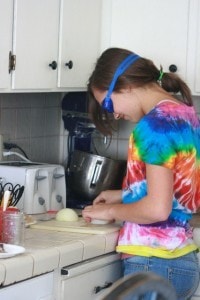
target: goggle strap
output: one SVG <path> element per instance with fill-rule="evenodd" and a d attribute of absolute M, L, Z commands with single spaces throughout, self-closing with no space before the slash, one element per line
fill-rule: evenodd
<path fill-rule="evenodd" d="M 123 60 L 116 70 L 111 83 L 109 87 L 109 89 L 106 98 L 109 98 L 112 93 L 117 80 L 120 75 L 123 74 L 124 71 L 139 58 L 140 58 L 140 56 L 136 54 L 131 53 L 131 54 L 126 57 L 127 58 Z"/>

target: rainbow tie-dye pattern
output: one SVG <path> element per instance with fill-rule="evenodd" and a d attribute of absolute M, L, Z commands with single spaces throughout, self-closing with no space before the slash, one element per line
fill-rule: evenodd
<path fill-rule="evenodd" d="M 172 170 L 174 175 L 174 194 L 172 211 L 168 219 L 164 222 L 145 225 L 125 222 L 120 232 L 117 250 L 119 252 L 135 255 L 154 256 L 166 258 L 178 257 L 192 251 L 197 248 L 192 239 L 192 230 L 189 225 L 188 221 L 191 217 L 193 213 L 197 211 L 200 206 L 200 121 L 195 112 L 194 108 L 168 100 L 163 100 L 148 113 L 143 117 L 135 127 L 130 137 L 129 144 L 127 168 L 127 173 L 123 183 L 123 203 L 130 203 L 138 201 L 147 195 L 147 187 L 146 180 L 145 163 L 163 166 Z"/>

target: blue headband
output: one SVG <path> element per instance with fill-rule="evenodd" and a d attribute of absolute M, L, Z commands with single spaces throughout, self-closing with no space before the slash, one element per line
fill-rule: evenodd
<path fill-rule="evenodd" d="M 126 57 L 120 64 L 116 70 L 112 80 L 109 87 L 107 94 L 104 100 L 103 99 L 102 107 L 109 112 L 112 113 L 114 112 L 113 105 L 112 101 L 110 97 L 113 92 L 116 82 L 119 76 L 124 73 L 124 71 L 140 57 L 139 55 L 131 53 L 131 54 Z"/>

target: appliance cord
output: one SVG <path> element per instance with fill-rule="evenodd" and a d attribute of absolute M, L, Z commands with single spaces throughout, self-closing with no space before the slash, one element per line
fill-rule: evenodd
<path fill-rule="evenodd" d="M 21 158 L 25 161 L 29 162 L 33 162 L 22 155 L 16 152 L 9 151 L 5 152 L 4 150 L 3 155 L 4 157 L 7 156 L 15 155 Z"/>

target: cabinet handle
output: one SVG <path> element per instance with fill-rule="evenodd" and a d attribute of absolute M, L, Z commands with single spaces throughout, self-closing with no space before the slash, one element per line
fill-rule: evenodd
<path fill-rule="evenodd" d="M 49 65 L 50 68 L 51 66 L 52 70 L 56 70 L 57 68 L 57 62 L 56 61 L 52 61 Z"/>
<path fill-rule="evenodd" d="M 169 71 L 173 73 L 175 73 L 177 70 L 178 69 L 176 65 L 175 64 L 171 64 L 169 67 Z"/>
<path fill-rule="evenodd" d="M 73 62 L 71 60 L 67 63 L 65 63 L 65 67 L 66 66 L 70 69 L 74 68 L 73 67 Z"/>
<path fill-rule="evenodd" d="M 111 287 L 113 283 L 111 282 L 104 282 L 106 283 L 102 286 L 96 286 L 94 289 L 94 293 L 96 294 L 100 292 L 102 290 L 110 287 L 110 285 Z"/>

